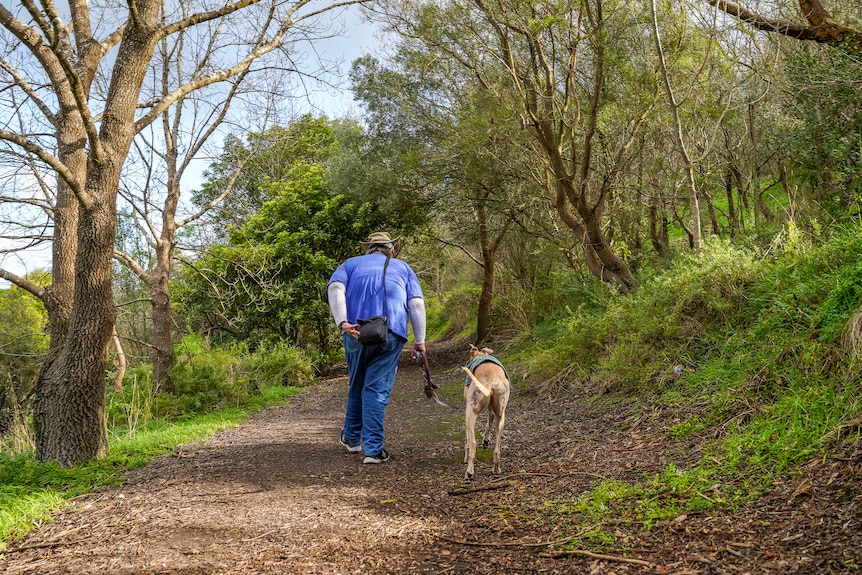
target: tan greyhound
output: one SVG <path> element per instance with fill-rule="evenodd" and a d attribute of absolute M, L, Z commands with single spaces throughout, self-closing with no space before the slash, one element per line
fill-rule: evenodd
<path fill-rule="evenodd" d="M 477 418 L 483 411 L 488 410 L 488 424 L 483 437 L 483 448 L 488 448 L 493 425 L 496 417 L 496 439 L 493 460 L 493 473 L 500 474 L 500 454 L 502 433 L 505 421 L 505 412 L 510 394 L 510 382 L 505 370 L 497 359 L 493 357 L 493 350 L 486 348 L 479 349 L 471 343 L 470 348 L 470 363 L 461 369 L 468 375 L 464 388 L 466 440 L 465 445 L 465 461 L 467 465 L 465 480 L 472 480 L 474 473 L 474 463 L 477 444 L 475 433 Z"/>

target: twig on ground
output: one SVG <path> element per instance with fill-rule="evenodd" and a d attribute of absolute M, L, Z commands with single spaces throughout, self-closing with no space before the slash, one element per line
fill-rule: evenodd
<path fill-rule="evenodd" d="M 540 543 L 506 542 L 491 542 L 471 541 L 448 538 L 443 536 L 435 535 L 437 539 L 451 543 L 469 546 L 488 547 L 519 547 L 524 548 L 545 547 L 562 544 L 571 539 L 571 536 L 562 539 Z"/>
<path fill-rule="evenodd" d="M 653 567 L 655 564 L 645 560 L 612 555 L 600 554 L 584 550 L 567 550 L 556 553 L 550 553 L 542 554 L 543 557 L 558 558 L 570 555 L 577 555 L 597 559 L 630 564 L 648 567 Z"/>
<path fill-rule="evenodd" d="M 242 539 L 241 541 L 244 543 L 254 541 L 265 537 L 279 530 L 277 529 L 273 529 L 254 537 Z"/>

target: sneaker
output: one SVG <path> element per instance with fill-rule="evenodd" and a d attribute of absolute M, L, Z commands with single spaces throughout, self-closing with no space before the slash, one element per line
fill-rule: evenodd
<path fill-rule="evenodd" d="M 364 464 L 379 464 L 383 462 L 388 461 L 390 457 L 389 453 L 384 449 L 377 454 L 373 455 L 366 455 L 363 461 Z"/>
<path fill-rule="evenodd" d="M 346 448 L 348 452 L 355 453 L 360 452 L 362 448 L 359 444 L 353 445 L 349 444 L 343 432 L 339 440 L 340 444 Z"/>

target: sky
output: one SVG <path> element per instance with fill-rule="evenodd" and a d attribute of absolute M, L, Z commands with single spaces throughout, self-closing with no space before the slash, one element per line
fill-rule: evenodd
<path fill-rule="evenodd" d="M 366 54 L 379 52 L 379 40 L 376 36 L 377 29 L 375 25 L 364 22 L 360 15 L 358 5 L 348 9 L 342 18 L 345 23 L 345 30 L 343 35 L 317 43 L 316 48 L 329 59 L 336 59 L 341 61 L 340 68 L 342 86 L 340 90 L 330 90 L 326 93 L 315 95 L 315 104 L 319 106 L 327 116 L 332 118 L 349 116 L 354 113 L 356 106 L 352 99 L 352 95 L 347 87 L 347 75 L 353 60 Z"/>
<path fill-rule="evenodd" d="M 316 43 L 315 48 L 326 59 L 339 61 L 340 72 L 337 77 L 328 78 L 329 83 L 338 87 L 316 88 L 311 95 L 311 101 L 300 101 L 296 104 L 299 112 L 310 112 L 316 115 L 324 114 L 331 118 L 354 117 L 359 113 L 348 86 L 347 74 L 353 60 L 366 54 L 378 52 L 379 40 L 376 36 L 376 26 L 363 21 L 357 5 L 349 8 L 339 15 L 339 20 L 343 21 L 344 32 L 339 36 Z M 0 267 L 19 275 L 24 275 L 35 270 L 50 267 L 51 263 L 50 245 L 46 245 L 41 248 L 10 254 L 0 254 Z M 184 191 L 199 189 L 200 182 L 199 175 L 208 166 L 202 163 L 196 175 L 192 172 L 183 184 Z M 8 282 L 0 280 L 0 289 L 8 288 Z"/>

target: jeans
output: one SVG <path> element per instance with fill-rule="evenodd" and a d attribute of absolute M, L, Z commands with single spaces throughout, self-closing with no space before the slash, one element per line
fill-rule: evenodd
<path fill-rule="evenodd" d="M 396 376 L 398 361 L 406 340 L 390 331 L 386 341 L 376 345 L 365 346 L 346 333 L 342 334 L 350 380 L 343 431 L 345 438 L 350 445 L 362 444 L 365 455 L 376 455 L 384 448 L 384 417 Z"/>

